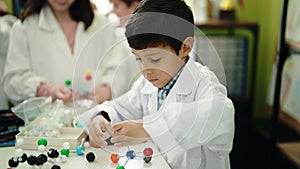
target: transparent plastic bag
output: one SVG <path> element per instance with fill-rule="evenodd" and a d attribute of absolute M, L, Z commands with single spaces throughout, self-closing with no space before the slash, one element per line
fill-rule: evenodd
<path fill-rule="evenodd" d="M 11 108 L 12 112 L 14 112 L 17 116 L 23 120 L 24 120 L 25 126 L 27 125 L 37 117 L 44 112 L 48 112 L 51 110 L 52 104 L 52 98 L 50 97 L 35 97 L 37 98 L 32 98 L 28 99 L 17 105 Z"/>

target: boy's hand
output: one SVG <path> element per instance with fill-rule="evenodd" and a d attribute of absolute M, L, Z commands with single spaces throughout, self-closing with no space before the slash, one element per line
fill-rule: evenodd
<path fill-rule="evenodd" d="M 112 136 L 113 136 L 113 128 L 112 130 L 110 123 L 101 115 L 97 115 L 93 120 L 90 127 L 89 132 L 90 143 L 92 147 L 98 148 L 102 147 L 103 148 L 107 146 L 107 142 L 106 142 L 103 140 L 106 136 L 104 132 L 106 131 L 107 132 Z"/>
<path fill-rule="evenodd" d="M 115 135 L 111 138 L 111 142 L 116 144 L 113 144 L 118 147 L 133 145 L 138 144 L 144 142 L 150 138 L 149 134 L 147 133 L 143 127 L 143 125 L 142 121 L 125 121 L 118 123 L 113 126 L 114 134 Z"/>

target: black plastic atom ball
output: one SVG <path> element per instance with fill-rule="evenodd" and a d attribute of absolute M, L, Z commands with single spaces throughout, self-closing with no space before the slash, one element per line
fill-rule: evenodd
<path fill-rule="evenodd" d="M 23 153 L 23 155 L 22 156 L 18 158 L 19 162 L 24 163 L 27 159 L 27 154 Z"/>
<path fill-rule="evenodd" d="M 19 165 L 19 161 L 15 161 L 14 158 L 10 158 L 12 159 L 9 159 L 8 164 L 10 167 L 14 168 L 18 166 Z"/>
<path fill-rule="evenodd" d="M 48 157 L 44 154 L 40 154 L 38 157 L 42 159 L 42 162 L 43 164 L 47 162 Z"/>
<path fill-rule="evenodd" d="M 92 162 L 94 161 L 96 157 L 94 156 L 96 155 L 92 152 L 88 152 L 90 153 L 87 153 L 86 157 L 87 161 Z"/>
<path fill-rule="evenodd" d="M 149 163 L 151 161 L 152 157 L 145 157 L 142 159 L 146 162 L 144 163 Z"/>
<path fill-rule="evenodd" d="M 55 149 L 49 149 L 49 151 L 47 153 L 49 158 L 57 158 L 59 156 L 59 152 Z"/>
<path fill-rule="evenodd" d="M 58 165 L 54 165 L 50 168 L 53 169 L 60 169 L 62 168 Z"/>
<path fill-rule="evenodd" d="M 35 165 L 37 160 L 37 157 L 32 155 L 30 155 L 27 159 L 27 163 L 31 166 Z"/>
<path fill-rule="evenodd" d="M 43 162 L 41 157 L 37 157 L 36 164 L 38 166 L 44 165 L 43 164 Z"/>

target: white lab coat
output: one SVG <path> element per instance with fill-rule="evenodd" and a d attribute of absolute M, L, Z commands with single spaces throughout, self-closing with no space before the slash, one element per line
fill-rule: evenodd
<path fill-rule="evenodd" d="M 6 63 L 7 50 L 9 42 L 9 37 L 12 26 L 17 19 L 15 16 L 9 15 L 3 15 L 5 16 L 0 16 L 0 42 L 1 40 L 0 47 L 0 79 L 1 79 L 4 71 L 5 61 Z M 4 93 L 2 85 L 0 83 L 0 110 L 4 109 L 8 109 L 8 100 L 5 93 Z"/>
<path fill-rule="evenodd" d="M 72 53 L 64 34 L 53 14 L 49 6 L 42 7 L 41 13 L 29 17 L 22 23 L 18 20 L 12 30 L 4 76 L 2 80 L 4 90 L 11 101 L 15 104 L 20 102 L 28 98 L 35 97 L 37 88 L 41 82 L 51 82 L 57 84 L 64 85 L 66 79 L 72 79 L 73 87 L 77 89 L 82 86 L 88 90 L 94 88 L 100 84 L 112 82 L 113 74 L 118 66 L 120 61 L 126 56 L 119 53 L 115 56 L 109 55 L 117 51 L 106 52 L 114 45 L 116 40 L 114 32 L 106 26 L 106 30 L 111 30 L 103 33 L 96 33 L 97 30 L 108 24 L 108 20 L 104 17 L 96 13 L 92 25 L 85 31 L 83 22 L 80 22 L 77 29 L 74 48 L 74 52 Z M 114 94 L 114 96 L 120 95 L 128 89 L 127 80 L 120 79 L 118 89 Z M 95 82 L 86 82 L 85 77 L 86 69 L 91 69 L 93 77 L 97 77 Z M 92 37 L 97 40 L 97 43 L 90 43 L 88 40 Z M 125 69 L 120 75 L 127 77 L 127 73 Z M 104 54 L 111 56 L 104 59 Z M 102 36 L 95 38 L 95 34 Z M 104 63 L 99 65 L 99 62 Z"/>
<path fill-rule="evenodd" d="M 196 63 L 189 59 L 175 84 L 171 90 L 168 96 L 157 112 L 157 89 L 143 77 L 139 78 L 130 91 L 118 98 L 109 102 L 106 102 L 91 109 L 80 116 L 80 121 L 87 130 L 92 120 L 99 111 L 103 110 L 108 113 L 113 123 L 124 120 L 133 119 L 142 119 L 144 128 L 150 134 L 151 138 L 172 168 L 181 169 L 230 169 L 229 158 L 229 152 L 231 152 L 234 133 L 234 108 L 231 100 L 226 97 L 226 88 L 219 82 L 214 74 L 206 67 Z"/>

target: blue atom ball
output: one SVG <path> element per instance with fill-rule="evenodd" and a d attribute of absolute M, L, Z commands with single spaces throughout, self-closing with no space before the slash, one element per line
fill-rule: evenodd
<path fill-rule="evenodd" d="M 132 159 L 134 159 L 136 155 L 135 156 L 135 152 L 133 150 L 129 150 L 126 154 L 127 158 Z"/>
<path fill-rule="evenodd" d="M 80 156 L 82 156 L 84 153 L 85 148 L 83 146 L 80 146 L 76 147 L 76 154 Z"/>

